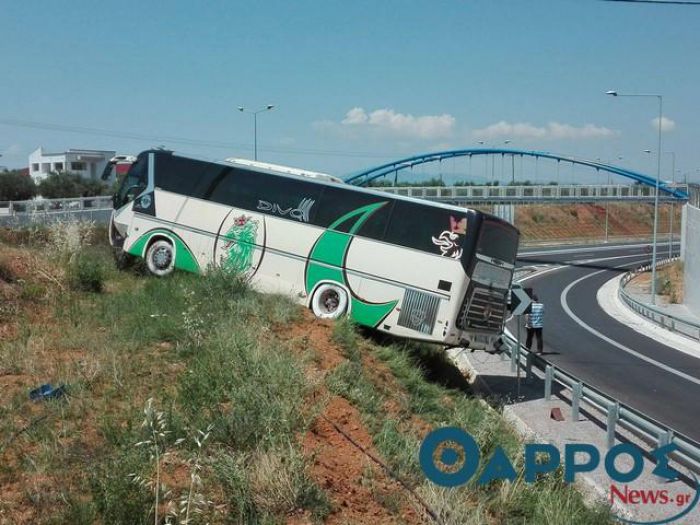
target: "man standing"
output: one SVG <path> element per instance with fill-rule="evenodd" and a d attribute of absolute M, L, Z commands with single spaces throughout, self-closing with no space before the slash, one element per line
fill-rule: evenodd
<path fill-rule="evenodd" d="M 529 351 L 532 345 L 533 336 L 537 336 L 537 354 L 543 354 L 543 329 L 544 305 L 540 303 L 537 295 L 533 293 L 532 298 L 531 310 L 530 313 L 526 315 L 526 328 L 527 332 L 526 347 Z"/>

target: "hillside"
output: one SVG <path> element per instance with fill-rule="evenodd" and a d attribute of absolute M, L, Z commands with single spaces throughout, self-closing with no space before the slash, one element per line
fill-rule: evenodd
<path fill-rule="evenodd" d="M 0 524 L 177 523 L 488 523 L 598 524 L 610 521 L 605 508 L 587 509 L 579 493 L 555 477 L 528 486 L 519 478 L 516 482 L 443 490 L 425 480 L 416 457 L 421 438 L 433 427 L 457 424 L 476 436 L 485 454 L 502 444 L 520 466 L 519 440 L 497 412 L 475 398 L 440 349 L 402 342 L 378 342 L 346 322 L 322 322 L 283 297 L 257 294 L 232 276 L 214 273 L 204 278 L 180 273 L 164 280 L 113 269 L 106 246 L 85 246 L 100 235 L 57 227 L 53 232 L 21 239 L 24 245 L 7 244 L 8 235 L 0 246 L 0 501 Z M 66 394 L 56 399 L 29 401 L 29 391 L 48 382 L 66 387 Z"/>
<path fill-rule="evenodd" d="M 591 204 L 568 204 L 566 205 L 524 205 L 516 207 L 515 225 L 521 230 L 524 242 L 590 239 L 604 239 L 606 210 L 605 205 Z M 645 204 L 611 203 L 609 207 L 608 226 L 609 236 L 616 239 L 650 237 L 653 231 L 653 206 Z M 660 207 L 658 230 L 661 235 L 667 235 L 669 231 L 671 214 L 670 206 L 664 205 Z M 675 235 L 680 235 L 680 226 L 681 206 L 675 206 L 673 215 L 674 221 L 673 229 Z"/>

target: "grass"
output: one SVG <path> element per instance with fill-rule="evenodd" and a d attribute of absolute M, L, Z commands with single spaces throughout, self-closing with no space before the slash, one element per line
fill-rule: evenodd
<path fill-rule="evenodd" d="M 495 522 L 500 523 L 595 524 L 611 522 L 608 509 L 602 505 L 591 508 L 585 505 L 579 492 L 564 483 L 560 472 L 532 485 L 523 483 L 522 472 L 521 440 L 495 410 L 486 408 L 482 402 L 459 391 L 440 386 L 427 380 L 425 370 L 420 363 L 436 360 L 436 348 L 413 343 L 400 343 L 387 346 L 365 345 L 367 350 L 387 365 L 408 397 L 401 413 L 392 417 L 384 408 L 387 394 L 378 395 L 382 386 L 373 381 L 371 371 L 359 361 L 350 362 L 337 368 L 328 378 L 330 389 L 346 398 L 362 412 L 366 424 L 373 436 L 374 444 L 392 469 L 420 495 L 446 524 Z M 473 482 L 480 472 L 464 487 L 457 489 L 440 489 L 426 480 L 418 464 L 418 450 L 420 445 L 421 431 L 406 424 L 407 416 L 419 417 L 432 426 L 456 426 L 466 429 L 477 439 L 483 458 L 490 458 L 497 446 L 503 447 L 522 475 L 513 483 L 497 482 L 484 487 L 476 487 Z M 356 341 L 345 333 L 342 339 L 350 344 L 351 352 L 355 352 Z"/>
<path fill-rule="evenodd" d="M 5 394 L 0 411 L 0 517 L 19 523 L 282 523 L 299 514 L 308 521 L 321 522 L 334 512 L 342 522 L 343 512 L 314 474 L 314 458 L 301 446 L 330 397 L 340 395 L 356 407 L 380 458 L 449 523 L 606 523 L 606 509 L 587 509 L 578 493 L 552 476 L 530 487 L 521 481 L 443 491 L 426 481 L 417 462 L 417 451 L 426 428 L 447 425 L 462 426 L 476 437 L 487 457 L 499 445 L 517 459 L 521 442 L 497 413 L 462 391 L 431 381 L 427 371 L 449 366 L 440 350 L 413 344 L 378 345 L 361 336 L 349 320 L 335 323 L 328 339 L 342 358 L 331 369 L 320 371 L 319 342 L 309 337 L 289 338 L 290 327 L 304 322 L 300 308 L 282 296 L 256 294 L 235 276 L 216 270 L 203 277 L 179 273 L 163 279 L 114 270 L 108 248 L 90 242 L 91 232 L 72 229 L 79 243 L 22 240 L 21 254 L 33 265 L 28 275 L 18 275 L 12 286 L 19 290 L 6 317 L 11 336 L 0 340 L 0 384 Z M 399 522 L 409 496 L 402 487 L 386 488 L 370 470 L 354 483 L 368 485 L 376 502 Z M 67 384 L 68 398 L 44 403 L 28 402 L 27 390 L 48 381 Z"/>

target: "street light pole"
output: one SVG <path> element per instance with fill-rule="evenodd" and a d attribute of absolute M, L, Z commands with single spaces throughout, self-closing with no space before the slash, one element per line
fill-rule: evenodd
<path fill-rule="evenodd" d="M 675 210 L 673 200 L 670 205 L 669 234 L 669 260 L 672 256 L 673 234 L 673 226 Z M 665 152 L 666 154 L 670 154 L 672 157 L 672 176 L 671 178 L 672 186 L 675 185 L 675 171 L 676 157 L 675 152 Z"/>
<path fill-rule="evenodd" d="M 661 162 L 662 127 L 663 109 L 663 96 L 660 94 L 627 94 L 619 93 L 616 91 L 612 90 L 605 93 L 608 95 L 614 96 L 645 97 L 652 97 L 657 98 L 659 105 L 658 130 L 657 165 L 657 169 L 655 189 L 654 212 L 654 219 L 652 249 L 652 265 L 651 302 L 652 306 L 656 304 L 656 277 L 657 255 L 658 212 Z"/>
<path fill-rule="evenodd" d="M 257 160 L 257 117 L 258 113 L 259 113 L 271 110 L 276 106 L 269 104 L 257 110 L 253 111 L 247 109 L 243 106 L 238 106 L 237 109 L 241 112 L 245 112 L 252 113 L 254 117 L 254 160 Z"/>
<path fill-rule="evenodd" d="M 511 154 L 512 166 L 512 176 L 511 185 L 515 185 L 515 173 L 514 160 L 514 156 L 515 155 Z M 511 139 L 508 139 L 504 141 L 504 145 L 507 145 L 511 143 Z"/>

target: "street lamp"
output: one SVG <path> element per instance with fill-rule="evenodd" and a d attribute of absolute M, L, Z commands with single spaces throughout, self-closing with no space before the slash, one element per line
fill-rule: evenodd
<path fill-rule="evenodd" d="M 674 202 L 672 200 L 670 205 L 669 234 L 669 260 L 672 256 L 673 234 L 673 224 L 674 220 L 675 210 Z M 675 152 L 663 152 L 666 154 L 672 156 L 672 172 L 671 183 L 673 187 L 675 184 L 675 173 L 676 157 Z"/>
<path fill-rule="evenodd" d="M 511 184 L 515 186 L 515 162 L 514 164 L 515 155 L 511 153 L 511 157 L 512 177 Z M 512 141 L 508 139 L 504 141 L 504 145 L 509 145 Z"/>
<path fill-rule="evenodd" d="M 238 106 L 237 109 L 241 112 L 245 112 L 252 113 L 254 117 L 254 160 L 257 160 L 257 117 L 258 113 L 259 113 L 271 110 L 276 106 L 269 104 L 259 109 L 254 111 L 252 111 L 247 109 L 243 106 Z"/>
<path fill-rule="evenodd" d="M 656 276 L 657 254 L 657 239 L 658 217 L 659 194 L 661 163 L 661 141 L 662 129 L 663 107 L 663 98 L 661 94 L 627 94 L 619 93 L 614 90 L 610 90 L 605 94 L 616 97 L 620 96 L 637 97 L 650 97 L 657 98 L 659 106 L 658 135 L 658 139 L 657 172 L 655 189 L 654 216 L 652 260 L 651 305 L 656 304 Z"/>

